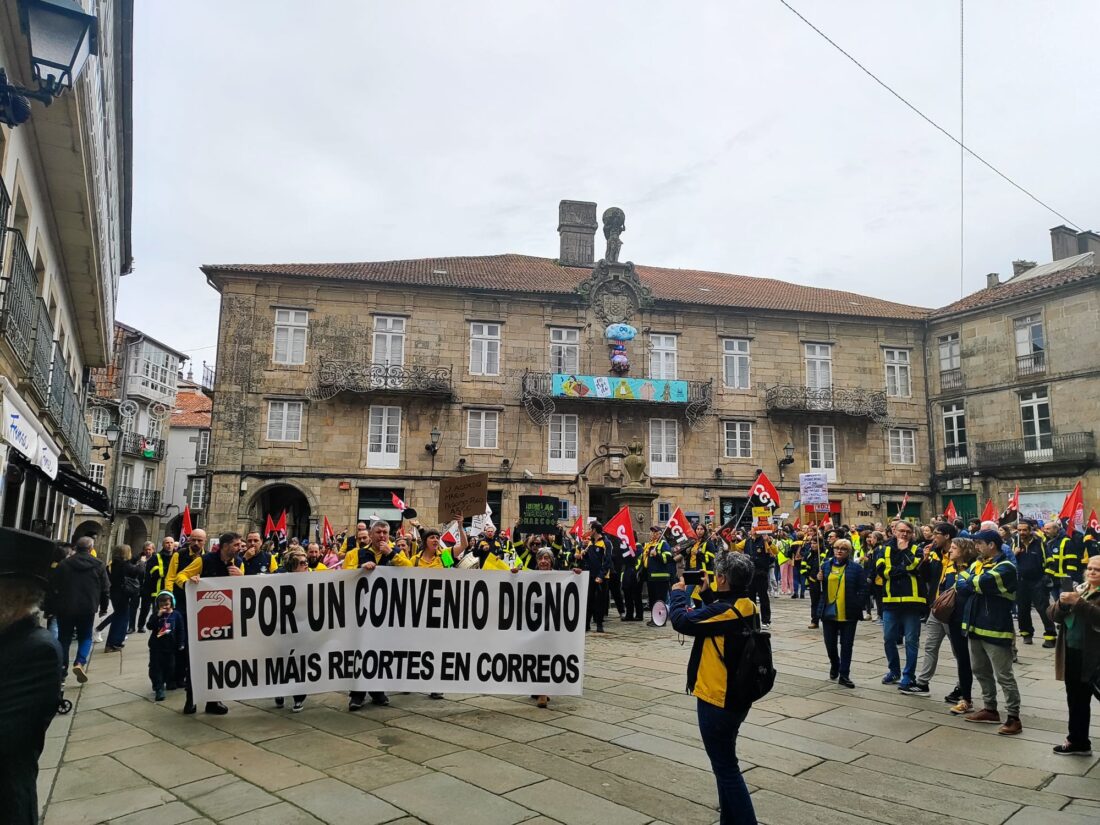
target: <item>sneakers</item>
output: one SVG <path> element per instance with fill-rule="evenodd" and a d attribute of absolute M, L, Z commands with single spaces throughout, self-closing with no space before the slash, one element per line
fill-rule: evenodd
<path fill-rule="evenodd" d="M 855 688 L 854 683 L 848 677 L 844 676 L 840 676 L 838 679 L 837 684 L 842 687 L 849 688 Z"/>
<path fill-rule="evenodd" d="M 155 690 L 155 701 L 158 702 L 164 701 L 166 698 L 166 692 L 163 686 L 159 687 Z"/>
<path fill-rule="evenodd" d="M 1022 639 L 1023 644 L 1028 645 L 1033 645 L 1033 638 L 1030 636 L 1023 636 Z"/>
<path fill-rule="evenodd" d="M 948 710 L 953 715 L 964 715 L 972 712 L 973 708 L 972 703 L 964 699 L 960 699 L 957 704 L 956 704 Z"/>
<path fill-rule="evenodd" d="M 1055 648 L 1057 642 L 1053 639 L 1044 639 L 1042 647 L 1046 649 L 1050 649 Z"/>
<path fill-rule="evenodd" d="M 285 705 L 285 701 L 284 697 L 276 697 L 274 700 L 275 707 L 282 709 Z"/>
<path fill-rule="evenodd" d="M 771 628 L 771 623 L 769 622 L 763 622 L 761 626 L 763 630 L 770 630 Z"/>
<path fill-rule="evenodd" d="M 79 663 L 73 665 L 72 670 L 79 684 L 83 684 L 87 682 L 88 678 L 86 670 L 86 665 Z"/>
<path fill-rule="evenodd" d="M 807 629 L 819 629 L 819 625 L 818 622 L 811 622 L 807 627 Z"/>
<path fill-rule="evenodd" d="M 928 698 L 930 695 L 930 689 L 928 685 L 915 682 L 908 685 L 899 685 L 898 690 L 903 693 L 911 695 L 922 696 Z"/>
<path fill-rule="evenodd" d="M 96 631 L 94 635 L 94 641 L 97 643 L 101 643 L 105 640 L 101 631 Z"/>
<path fill-rule="evenodd" d="M 882 677 L 881 683 L 885 685 L 895 684 L 899 681 L 900 677 L 899 675 L 894 673 L 889 672 Z"/>
<path fill-rule="evenodd" d="M 224 715 L 228 714 L 229 710 L 227 706 L 220 702 L 207 702 L 203 712 L 212 715 Z"/>
<path fill-rule="evenodd" d="M 371 704 L 378 706 L 389 706 L 390 701 L 384 692 L 370 692 Z"/>
<path fill-rule="evenodd" d="M 1016 716 L 1008 716 L 1004 725 L 999 728 L 997 732 L 1000 735 L 1019 735 L 1023 730 L 1021 720 Z"/>
<path fill-rule="evenodd" d="M 950 704 L 954 704 L 960 701 L 964 698 L 961 693 L 961 688 L 957 685 L 951 693 L 947 694 L 944 698 L 944 702 Z"/>
<path fill-rule="evenodd" d="M 349 712 L 359 711 L 365 704 L 364 698 L 360 697 L 356 697 L 349 700 L 348 708 Z"/>
<path fill-rule="evenodd" d="M 977 723 L 998 724 L 1002 721 L 998 711 L 984 708 L 983 709 L 964 716 L 965 721 Z"/>
<path fill-rule="evenodd" d="M 1052 750 L 1054 754 L 1059 755 L 1082 756 L 1091 756 L 1092 752 L 1091 745 L 1082 746 L 1074 745 L 1067 742 L 1061 745 L 1054 746 Z"/>
<path fill-rule="evenodd" d="M 293 705 L 292 712 L 297 713 L 301 712 L 304 708 L 304 700 L 296 700 Z"/>
<path fill-rule="evenodd" d="M 441 693 L 437 692 L 429 693 L 429 699 L 436 700 L 443 700 L 445 696 Z"/>

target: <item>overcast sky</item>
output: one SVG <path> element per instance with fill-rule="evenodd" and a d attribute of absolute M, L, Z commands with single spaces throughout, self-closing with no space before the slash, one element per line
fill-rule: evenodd
<path fill-rule="evenodd" d="M 571 197 L 624 208 L 627 217 L 623 257 L 639 263 L 768 276 L 923 305 L 939 305 L 960 297 L 959 151 L 774 0 L 666 2 L 379 2 L 364 0 L 189 0 L 135 3 L 134 273 L 124 278 L 117 317 L 191 354 L 196 365 L 215 359 L 218 298 L 197 268 L 204 263 L 356 261 L 512 252 L 557 257 L 557 201 Z M 1100 5 L 1093 0 L 966 0 L 966 143 L 1082 228 L 1098 228 L 1100 106 L 1096 105 Z M 875 0 L 790 0 L 791 4 L 929 116 L 957 135 L 959 124 L 959 4 L 956 0 L 886 3 Z M 1009 275 L 1013 258 L 1050 261 L 1049 228 L 1063 222 L 971 159 L 966 163 L 965 291 L 983 288 L 987 271 Z"/>

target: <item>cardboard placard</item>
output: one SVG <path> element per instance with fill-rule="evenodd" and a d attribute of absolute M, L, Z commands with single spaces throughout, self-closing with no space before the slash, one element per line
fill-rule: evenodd
<path fill-rule="evenodd" d="M 803 505 L 828 504 L 828 478 L 826 473 L 803 473 L 799 474 L 800 497 Z"/>
<path fill-rule="evenodd" d="M 441 522 L 450 522 L 455 512 L 460 512 L 465 516 L 485 514 L 487 502 L 488 473 L 474 473 L 440 479 L 438 512 L 437 519 Z"/>
<path fill-rule="evenodd" d="M 771 519 L 771 509 L 767 507 L 752 507 L 753 524 L 752 527 L 758 534 L 770 534 L 774 529 Z"/>
<path fill-rule="evenodd" d="M 523 495 L 519 497 L 519 531 L 525 533 L 543 533 L 552 532 L 556 529 L 559 515 L 560 505 L 559 500 L 554 496 Z"/>

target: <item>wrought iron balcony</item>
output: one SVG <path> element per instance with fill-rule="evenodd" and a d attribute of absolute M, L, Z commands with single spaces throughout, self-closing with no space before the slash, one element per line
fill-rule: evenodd
<path fill-rule="evenodd" d="M 123 454 L 155 461 L 159 461 L 163 458 L 165 443 L 163 439 L 144 436 L 134 432 L 124 432 L 120 440 L 120 447 Z"/>
<path fill-rule="evenodd" d="M 333 359 L 321 357 L 319 363 L 316 396 L 322 399 L 329 399 L 341 392 L 382 395 L 392 394 L 449 399 L 454 395 L 451 366 L 426 367 L 417 365 L 400 366 Z"/>
<path fill-rule="evenodd" d="M 528 414 L 536 423 L 545 424 L 560 403 L 575 403 L 636 404 L 662 406 L 671 410 L 682 410 L 693 428 L 698 427 L 705 418 L 712 414 L 713 381 L 693 381 L 666 379 L 633 378 L 624 376 L 589 376 L 558 373 L 524 372 L 521 382 L 521 394 Z"/>
<path fill-rule="evenodd" d="M 120 487 L 117 492 L 114 510 L 122 512 L 154 513 L 159 509 L 161 493 L 155 490 L 148 490 L 130 487 Z"/>
<path fill-rule="evenodd" d="M 32 261 L 21 233 L 9 229 L 4 233 L 12 238 L 9 270 L 3 294 L 3 306 L 0 312 L 0 332 L 24 367 L 29 368 L 31 364 L 33 343 L 33 333 L 36 316 L 35 304 L 38 284 Z"/>
<path fill-rule="evenodd" d="M 974 465 L 977 470 L 988 470 L 1029 467 L 1038 464 L 1089 464 L 1095 462 L 1097 455 L 1094 435 L 1091 431 L 1053 435 L 1044 435 L 1037 438 L 1013 439 L 975 444 Z"/>
<path fill-rule="evenodd" d="M 64 418 L 64 409 L 66 390 L 69 383 L 68 369 L 65 360 L 59 353 L 55 358 L 52 368 L 52 377 L 47 408 L 50 415 L 58 426 L 62 426 Z"/>
<path fill-rule="evenodd" d="M 835 388 L 820 389 L 797 385 L 777 385 L 766 390 L 765 401 L 768 412 L 802 414 L 838 414 L 856 417 L 867 417 L 878 422 L 888 418 L 886 391 L 870 391 L 861 389 Z"/>
<path fill-rule="evenodd" d="M 1041 374 L 1046 372 L 1045 351 L 1039 351 L 1030 354 L 1017 357 L 1017 370 L 1019 375 L 1026 375 Z"/>
<path fill-rule="evenodd" d="M 52 324 L 45 303 L 42 299 L 36 299 L 36 322 L 32 352 L 32 361 L 30 367 L 30 380 L 31 386 L 42 403 L 48 405 L 49 395 L 51 363 L 54 345 Z"/>
<path fill-rule="evenodd" d="M 964 388 L 964 379 L 961 369 L 955 368 L 956 369 L 945 370 L 940 372 L 940 385 L 941 391 L 945 391 L 956 390 Z"/>

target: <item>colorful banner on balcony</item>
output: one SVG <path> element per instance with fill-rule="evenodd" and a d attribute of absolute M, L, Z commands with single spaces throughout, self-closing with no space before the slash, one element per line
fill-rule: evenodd
<path fill-rule="evenodd" d="M 497 572 L 381 567 L 369 572 L 357 570 L 266 576 L 204 578 L 186 587 L 190 665 L 196 702 L 249 699 L 349 690 L 559 695 L 582 694 L 588 573 L 556 572 Z"/>
<path fill-rule="evenodd" d="M 590 376 L 566 374 L 553 374 L 552 396 L 578 399 L 595 398 L 629 401 L 633 400 L 660 403 L 688 403 L 688 381 L 626 378 L 614 376 Z"/>

